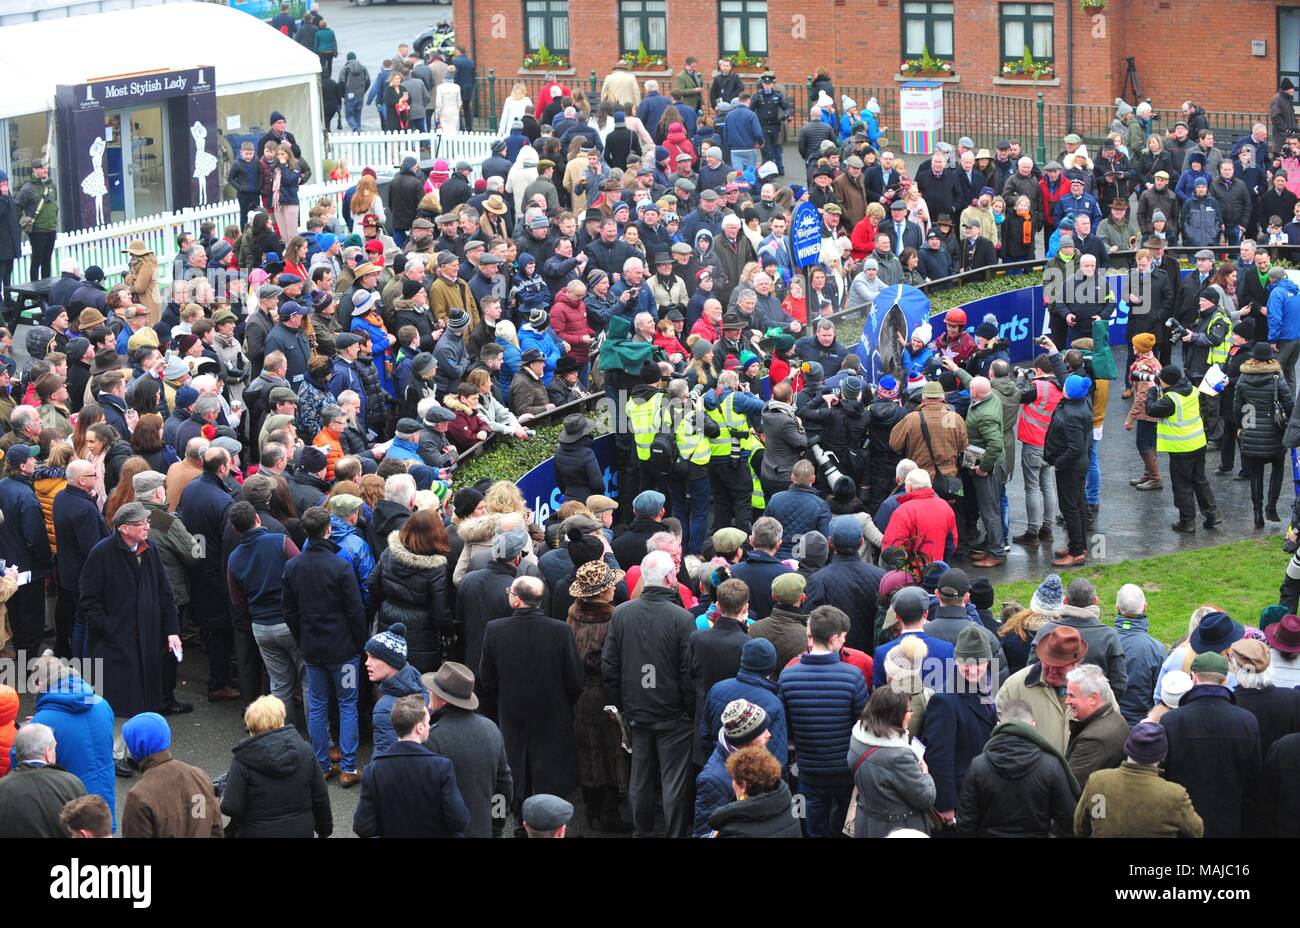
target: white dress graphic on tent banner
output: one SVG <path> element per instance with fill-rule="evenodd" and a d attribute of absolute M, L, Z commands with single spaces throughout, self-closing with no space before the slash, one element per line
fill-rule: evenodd
<path fill-rule="evenodd" d="M 217 160 L 215 156 L 206 150 L 207 128 L 200 122 L 196 121 L 189 129 L 195 142 L 195 166 L 192 176 L 199 181 L 198 205 L 203 205 L 207 203 L 207 177 L 217 169 Z"/>
<path fill-rule="evenodd" d="M 85 195 L 95 200 L 96 225 L 103 225 L 105 221 L 104 214 L 103 197 L 107 194 L 107 190 L 103 168 L 103 159 L 107 141 L 100 135 L 92 143 L 89 150 L 92 163 L 92 172 L 81 181 L 81 189 Z"/>

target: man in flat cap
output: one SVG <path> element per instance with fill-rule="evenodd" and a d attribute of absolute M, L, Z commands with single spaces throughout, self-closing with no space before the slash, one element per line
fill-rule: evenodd
<path fill-rule="evenodd" d="M 149 541 L 150 527 L 149 514 L 143 502 L 131 502 L 120 507 L 113 516 L 113 533 L 93 546 L 81 569 L 79 611 L 87 629 L 87 658 L 101 662 L 103 692 L 116 715 L 114 753 L 119 771 L 130 774 L 120 724 L 141 712 L 160 712 L 163 708 L 163 662 L 181 655 L 178 618 L 171 588 L 157 547 Z"/>
<path fill-rule="evenodd" d="M 574 811 L 572 804 L 561 798 L 550 794 L 540 793 L 530 797 L 524 802 L 522 811 L 524 828 L 529 838 L 564 838 Z"/>

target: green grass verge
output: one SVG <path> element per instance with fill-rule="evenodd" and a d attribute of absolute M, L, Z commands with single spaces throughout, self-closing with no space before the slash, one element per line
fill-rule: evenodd
<path fill-rule="evenodd" d="M 1096 584 L 1104 622 L 1113 621 L 1115 594 L 1124 583 L 1137 583 L 1146 592 L 1151 635 L 1168 645 L 1184 635 L 1190 614 L 1202 604 L 1216 604 L 1244 625 L 1255 626 L 1261 609 L 1277 601 L 1277 592 L 1286 563 L 1279 536 L 1270 536 L 1144 559 L 1089 564 L 1081 569 L 1061 573 L 1064 584 L 1080 576 Z M 996 609 L 1006 600 L 1015 600 L 1027 605 L 1037 585 L 1035 580 L 996 585 Z"/>

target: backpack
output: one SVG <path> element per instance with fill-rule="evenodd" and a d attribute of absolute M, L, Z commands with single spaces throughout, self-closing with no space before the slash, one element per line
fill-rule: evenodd
<path fill-rule="evenodd" d="M 653 474 L 658 477 L 668 477 L 674 473 L 678 459 L 678 449 L 674 435 L 670 433 L 660 432 L 653 439 L 651 445 L 648 466 Z"/>

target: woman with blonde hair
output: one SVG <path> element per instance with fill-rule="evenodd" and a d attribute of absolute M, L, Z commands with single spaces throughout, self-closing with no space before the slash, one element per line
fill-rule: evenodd
<path fill-rule="evenodd" d="M 267 695 L 254 700 L 245 711 L 244 722 L 249 736 L 232 749 L 232 761 L 221 798 L 221 812 L 230 818 L 230 826 L 236 838 L 296 838 L 329 837 L 333 831 L 332 811 L 323 773 L 311 748 L 293 726 L 286 723 L 286 705 L 278 696 Z"/>
<path fill-rule="evenodd" d="M 299 223 L 299 186 L 303 177 L 298 160 L 294 155 L 292 145 L 287 141 L 281 143 L 275 152 L 275 166 L 271 190 L 272 212 L 280 237 L 287 239 L 297 234 Z"/>
<path fill-rule="evenodd" d="M 515 325 L 507 319 L 498 321 L 494 330 L 495 343 L 502 347 L 503 351 L 502 365 L 497 375 L 498 383 L 502 390 L 504 398 L 508 404 L 510 383 L 521 368 L 521 359 L 522 353 Z"/>
<path fill-rule="evenodd" d="M 369 174 L 363 174 L 357 183 L 357 187 L 349 203 L 349 209 L 353 218 L 353 225 L 358 226 L 362 218 L 367 214 L 372 213 L 377 216 L 382 224 L 386 218 L 383 203 L 378 191 L 376 178 Z"/>
<path fill-rule="evenodd" d="M 484 499 L 486 511 L 491 514 L 517 513 L 522 514 L 528 514 L 524 497 L 515 483 L 505 480 L 500 480 L 491 485 L 485 495 Z"/>
<path fill-rule="evenodd" d="M 516 81 L 504 103 L 497 131 L 498 137 L 503 137 L 509 134 L 511 123 L 516 119 L 522 119 L 525 114 L 533 113 L 534 104 L 528 94 L 526 86 L 523 82 Z"/>
<path fill-rule="evenodd" d="M 908 186 L 904 195 L 904 200 L 908 208 L 908 219 L 920 226 L 923 236 L 927 234 L 931 220 L 930 212 L 918 186 L 914 183 Z"/>
<path fill-rule="evenodd" d="M 590 102 L 585 91 L 580 88 L 574 88 L 571 95 L 572 103 L 577 113 L 577 118 L 581 121 L 586 121 L 590 116 L 592 111 Z"/>

